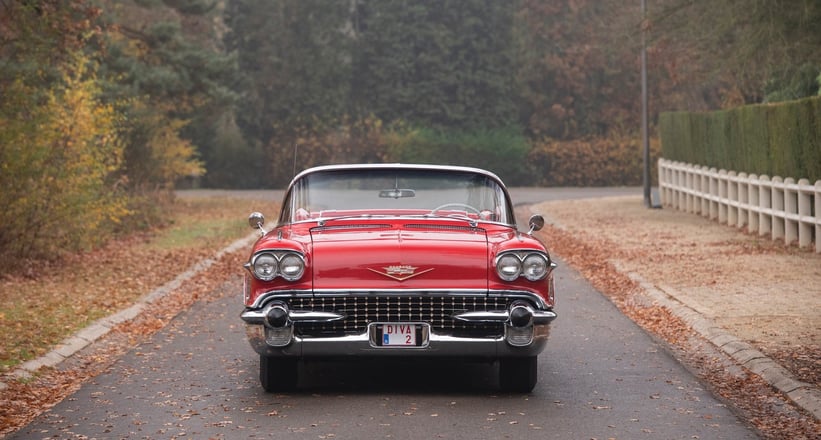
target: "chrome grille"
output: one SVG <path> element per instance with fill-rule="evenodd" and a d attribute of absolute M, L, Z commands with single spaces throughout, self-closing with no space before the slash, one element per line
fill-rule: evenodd
<path fill-rule="evenodd" d="M 317 323 L 302 322 L 295 324 L 295 333 L 302 336 L 325 336 L 364 333 L 371 322 L 425 322 L 430 324 L 433 331 L 439 334 L 468 337 L 482 337 L 501 336 L 504 332 L 504 323 L 468 323 L 451 319 L 454 313 L 470 311 L 503 310 L 507 308 L 508 302 L 507 298 L 476 296 L 429 296 L 383 295 L 381 296 L 361 296 L 294 298 L 288 302 L 292 310 L 334 312 L 344 314 L 346 318 L 338 321 Z"/>

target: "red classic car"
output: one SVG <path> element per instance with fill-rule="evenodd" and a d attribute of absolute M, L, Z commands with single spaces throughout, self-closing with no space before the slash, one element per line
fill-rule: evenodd
<path fill-rule="evenodd" d="M 473 168 L 446 166 L 381 164 L 328 166 L 309 169 L 296 176 L 287 190 L 277 225 L 267 232 L 262 214 L 252 213 L 248 222 L 263 234 L 250 253 L 244 287 L 244 319 L 250 344 L 260 357 L 260 382 L 266 391 L 288 390 L 296 387 L 300 360 L 361 357 L 412 357 L 472 359 L 499 362 L 499 385 L 504 391 L 529 392 L 537 382 L 537 355 L 544 349 L 554 314 L 553 262 L 543 244 L 531 235 L 545 223 L 539 215 L 530 218 L 530 232 L 517 231 L 512 202 L 501 180 L 490 172 Z"/>

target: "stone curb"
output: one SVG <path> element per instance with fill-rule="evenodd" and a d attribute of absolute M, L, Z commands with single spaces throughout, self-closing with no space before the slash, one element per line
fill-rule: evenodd
<path fill-rule="evenodd" d="M 256 232 L 241 239 L 237 240 L 215 253 L 213 257 L 205 259 L 196 263 L 173 279 L 144 296 L 130 307 L 96 321 L 61 342 L 50 352 L 40 357 L 21 364 L 11 375 L 20 379 L 25 379 L 29 378 L 42 367 L 54 367 L 110 332 L 114 327 L 137 317 L 147 306 L 163 298 L 183 285 L 183 283 L 209 268 L 214 264 L 224 255 L 248 247 L 260 236 Z M 0 381 L 0 392 L 8 386 Z"/>
<path fill-rule="evenodd" d="M 676 316 L 689 325 L 699 334 L 743 366 L 786 395 L 797 405 L 814 416 L 817 420 L 821 420 L 821 390 L 814 385 L 797 380 L 784 368 L 748 343 L 743 341 L 721 328 L 703 315 L 676 299 L 682 295 L 673 287 L 648 282 L 638 274 L 624 270 L 614 263 L 617 269 L 639 285 L 653 301 L 669 310 Z"/>

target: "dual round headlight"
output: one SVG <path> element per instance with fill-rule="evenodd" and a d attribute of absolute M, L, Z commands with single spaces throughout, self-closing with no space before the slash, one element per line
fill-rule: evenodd
<path fill-rule="evenodd" d="M 249 267 L 254 277 L 262 281 L 270 281 L 279 276 L 288 281 L 295 281 L 301 278 L 305 270 L 304 258 L 299 254 L 292 252 L 273 252 L 265 251 L 254 255 L 250 263 Z"/>
<path fill-rule="evenodd" d="M 499 277 L 506 281 L 512 281 L 521 276 L 525 277 L 528 281 L 537 281 L 546 277 L 548 273 L 550 266 L 549 260 L 547 256 L 541 253 L 533 252 L 508 252 L 497 257 L 496 267 Z"/>

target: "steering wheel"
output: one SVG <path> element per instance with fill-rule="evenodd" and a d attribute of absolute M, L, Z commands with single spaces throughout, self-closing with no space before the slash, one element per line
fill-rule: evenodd
<path fill-rule="evenodd" d="M 448 208 L 460 208 L 478 215 L 480 214 L 480 211 L 476 208 L 470 205 L 461 203 L 447 203 L 433 209 L 430 214 L 435 214 L 439 211 Z"/>

